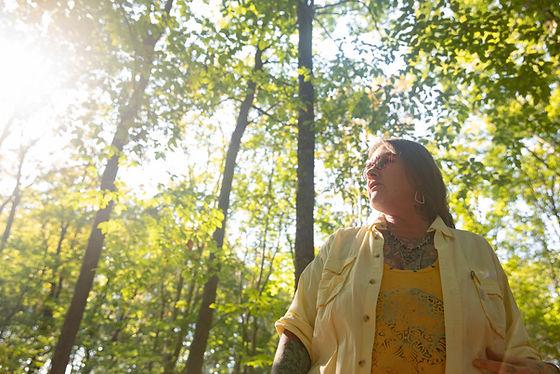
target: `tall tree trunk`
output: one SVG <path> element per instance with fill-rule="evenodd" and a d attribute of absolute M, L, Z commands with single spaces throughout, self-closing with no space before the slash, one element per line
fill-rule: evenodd
<path fill-rule="evenodd" d="M 89 319 L 84 323 L 84 335 L 86 335 L 89 342 L 93 345 L 98 338 L 99 332 L 93 322 L 101 307 L 106 303 L 108 294 L 111 290 L 113 280 L 110 276 L 100 290 L 96 290 L 98 294 L 94 300 L 92 300 L 93 304 L 90 308 L 88 315 Z M 92 372 L 95 368 L 96 363 L 95 359 L 96 347 L 82 345 L 82 347 L 85 352 L 83 359 L 81 361 L 82 366 L 80 370 L 84 373 Z M 92 355 L 94 359 L 92 361 Z"/>
<path fill-rule="evenodd" d="M 21 189 L 22 169 L 26 155 L 31 145 L 24 147 L 20 150 L 18 164 L 18 170 L 16 180 L 16 185 L 13 192 L 12 197 L 12 203 L 10 211 L 7 219 L 5 228 L 1 239 L 0 240 L 0 252 L 4 249 L 6 245 L 9 238 L 14 221 L 16 211 L 21 199 Z"/>
<path fill-rule="evenodd" d="M 190 284 L 187 297 L 186 298 L 187 305 L 189 306 L 186 312 L 186 316 L 180 321 L 179 326 L 179 331 L 175 337 L 173 352 L 171 352 L 164 365 L 164 374 L 171 374 L 176 372 L 175 369 L 183 344 L 184 337 L 186 333 L 189 323 L 190 319 L 188 317 L 192 312 L 191 306 L 194 302 L 192 301 L 197 298 L 196 294 L 196 290 L 197 286 L 196 281 L 193 279 Z"/>
<path fill-rule="evenodd" d="M 4 209 L 7 205 L 12 199 L 13 198 L 13 194 L 10 195 L 10 196 L 3 201 L 0 205 L 0 215 L 1 215 Z"/>
<path fill-rule="evenodd" d="M 24 301 L 28 291 L 32 288 L 31 283 L 32 279 L 26 279 L 26 284 L 20 291 L 17 297 L 13 307 L 9 307 L 3 306 L 2 309 L 0 324 L 0 340 L 2 340 L 5 332 L 7 331 L 13 317 L 24 308 Z"/>
<path fill-rule="evenodd" d="M 17 208 L 20 202 L 21 198 L 20 184 L 18 179 L 16 187 L 13 194 L 12 205 L 9 213 L 4 231 L 1 239 L 0 240 L 0 252 L 4 249 L 10 236 L 14 221 Z"/>
<path fill-rule="evenodd" d="M 39 325 L 38 332 L 39 335 L 47 334 L 53 322 L 53 305 L 61 292 L 58 288 L 62 286 L 62 276 L 59 271 L 61 252 L 63 243 L 65 239 L 67 232 L 70 223 L 62 220 L 60 233 L 56 248 L 54 263 L 51 268 L 52 272 L 50 282 L 49 293 L 43 303 L 42 308 L 42 318 Z M 44 355 L 48 354 L 52 347 L 47 345 L 43 350 L 38 350 L 36 354 L 31 358 L 31 362 L 27 366 L 27 367 L 31 373 L 37 372 L 43 363 L 41 359 Z M 49 253 L 45 251 L 47 255 Z"/>
<path fill-rule="evenodd" d="M 299 38 L 298 47 L 298 66 L 300 73 L 298 77 L 300 106 L 298 114 L 298 143 L 297 154 L 298 158 L 297 179 L 296 212 L 295 261 L 295 282 L 296 288 L 300 276 L 303 270 L 314 259 L 314 242 L 313 233 L 315 192 L 314 191 L 314 156 L 315 142 L 314 119 L 314 90 L 311 78 L 313 70 L 312 57 L 312 35 L 314 4 L 313 0 L 298 0 L 297 9 L 297 17 Z"/>
<path fill-rule="evenodd" d="M 191 278 L 186 297 L 185 299 L 186 303 L 186 310 L 181 314 L 182 318 L 179 324 L 179 330 L 174 339 L 174 347 L 168 358 L 166 358 L 166 362 L 164 365 L 164 374 L 171 374 L 176 372 L 175 368 L 181 351 L 183 347 L 183 343 L 190 321 L 191 321 L 190 316 L 193 314 L 198 302 L 198 292 L 199 286 L 197 283 L 195 278 Z M 196 254 L 194 258 L 194 262 L 197 263 L 200 261 L 204 247 L 197 245 Z M 188 241 L 189 251 L 193 249 L 193 241 Z"/>
<path fill-rule="evenodd" d="M 174 328 L 170 334 L 170 337 L 164 340 L 164 344 L 162 349 L 163 357 L 163 361 L 164 373 L 172 372 L 175 364 L 174 359 L 174 355 L 176 346 L 174 345 L 170 348 L 171 344 L 176 342 L 177 336 Z M 184 286 L 184 280 L 183 276 L 179 272 L 179 277 L 174 301 L 173 310 L 170 322 L 174 325 L 176 322 L 179 311 L 178 304 L 181 298 Z"/>
<path fill-rule="evenodd" d="M 62 245 L 65 239 L 69 225 L 69 222 L 65 222 L 62 219 L 60 233 L 56 248 L 54 264 L 53 263 L 49 293 L 44 301 L 43 305 L 42 318 L 38 330 L 39 334 L 42 335 L 48 333 L 49 329 L 52 325 L 53 319 L 53 305 L 57 298 L 60 292 L 57 288 L 60 283 L 61 286 L 61 276 L 59 273 L 60 260 Z M 48 354 L 52 347 L 47 345 L 44 349 L 38 350 L 35 355 L 31 357 L 31 361 L 27 366 L 30 373 L 39 372 L 39 368 L 44 364 L 43 359 L 44 355 Z"/>
<path fill-rule="evenodd" d="M 59 238 L 56 249 L 55 256 L 55 260 L 52 269 L 52 278 L 50 282 L 50 290 L 46 300 L 43 312 L 44 322 L 49 324 L 52 317 L 52 306 L 49 304 L 56 299 L 60 292 L 58 289 L 58 287 L 61 282 L 61 274 L 59 274 L 59 269 L 61 258 L 62 245 L 67 233 L 69 222 L 64 222 L 64 220 L 61 224 L 61 228 Z"/>
<path fill-rule="evenodd" d="M 50 374 L 63 374 L 69 361 L 70 355 L 85 309 L 103 246 L 105 237 L 100 229 L 99 225 L 109 220 L 114 204 L 114 200 L 110 200 L 106 206 L 97 211 L 89 237 L 78 280 L 75 287 L 73 296 L 62 327 L 60 337 L 54 351 Z M 118 170 L 118 159 L 124 147 L 128 142 L 128 133 L 133 124 L 141 106 L 142 98 L 149 81 L 153 64 L 155 45 L 164 33 L 161 29 L 155 36 L 150 30 L 143 39 L 143 50 L 139 57 L 142 61 L 139 81 L 134 83 L 134 87 L 130 99 L 120 112 L 117 128 L 111 144 L 114 153 L 108 160 L 102 175 L 100 188 L 101 192 L 115 192 L 115 181 Z M 167 0 L 165 7 L 165 14 L 169 15 L 173 0 Z"/>
<path fill-rule="evenodd" d="M 175 354 L 177 347 L 175 344 L 177 341 L 177 335 L 180 334 L 180 326 L 176 326 L 179 327 L 179 332 L 175 333 L 175 328 L 168 338 L 164 341 L 164 345 L 162 350 L 163 356 L 163 361 L 164 373 L 169 373 L 173 371 L 176 362 L 175 358 Z M 179 303 L 183 296 L 183 291 L 185 287 L 185 280 L 180 270 L 178 275 L 178 279 L 175 291 L 175 295 L 173 303 L 173 308 L 170 322 L 175 325 L 180 312 Z M 193 240 L 189 240 L 187 244 L 188 251 L 192 252 L 194 244 Z M 181 346 L 182 344 L 182 334 L 180 338 Z"/>
<path fill-rule="evenodd" d="M 162 333 L 162 328 L 160 327 L 164 321 L 167 308 L 167 299 L 165 289 L 165 284 L 164 279 L 165 275 L 163 275 L 160 284 L 160 307 L 159 314 L 157 320 L 156 326 L 156 330 L 151 350 L 153 352 L 160 352 L 165 351 L 165 347 L 160 347 L 161 342 L 165 343 L 165 336 L 161 337 L 160 336 Z M 147 372 L 152 372 L 154 364 L 156 363 L 155 360 L 151 360 L 147 366 Z"/>
<path fill-rule="evenodd" d="M 12 126 L 15 120 L 15 115 L 13 115 L 4 125 L 1 133 L 0 134 L 0 149 L 6 139 L 10 134 L 12 130 Z"/>
<path fill-rule="evenodd" d="M 552 282 L 553 287 L 557 294 L 560 292 L 560 280 L 558 276 L 558 269 L 557 262 L 554 250 L 551 250 L 546 240 L 541 240 L 542 248 L 543 246 L 543 251 L 542 255 L 546 262 L 549 267 L 550 274 Z M 542 222 L 543 228 L 544 226 L 544 222 Z"/>
<path fill-rule="evenodd" d="M 256 89 L 256 81 L 250 78 L 245 97 L 241 105 L 235 128 L 228 147 L 219 198 L 218 205 L 224 216 L 221 227 L 215 230 L 213 237 L 216 243 L 216 252 L 221 251 L 223 245 L 232 184 L 237 155 L 240 149 L 241 139 L 248 124 L 248 115 L 253 103 Z M 218 273 L 220 266 L 219 262 L 216 258 L 216 254 L 212 252 L 209 257 L 209 278 L 205 283 L 193 340 L 190 346 L 190 350 L 184 371 L 185 374 L 201 374 L 206 347 L 213 316 L 213 310 L 210 306 L 215 303 L 218 283 Z M 255 63 L 253 71 L 258 72 L 262 70 L 262 51 L 258 46 L 255 53 Z"/>

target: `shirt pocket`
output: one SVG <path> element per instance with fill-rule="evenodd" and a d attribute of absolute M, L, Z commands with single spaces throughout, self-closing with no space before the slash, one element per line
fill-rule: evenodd
<path fill-rule="evenodd" d="M 329 259 L 325 264 L 318 287 L 317 302 L 317 308 L 325 306 L 336 297 L 344 285 L 353 266 L 356 256 L 352 256 L 344 259 Z"/>
<path fill-rule="evenodd" d="M 481 271 L 471 270 L 471 278 L 477 291 L 478 296 L 481 306 L 491 328 L 494 332 L 502 338 L 505 338 L 506 328 L 506 319 L 503 295 L 498 283 L 497 280 L 490 278 Z"/>

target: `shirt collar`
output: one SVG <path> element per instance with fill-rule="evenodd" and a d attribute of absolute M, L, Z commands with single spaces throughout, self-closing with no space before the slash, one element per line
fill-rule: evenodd
<path fill-rule="evenodd" d="M 440 232 L 445 235 L 449 237 L 454 237 L 452 229 L 449 226 L 448 227 L 440 216 L 437 216 L 436 218 L 428 229 L 427 232 L 433 231 Z"/>
<path fill-rule="evenodd" d="M 428 232 L 434 231 L 439 232 L 449 237 L 453 237 L 453 232 L 451 228 L 447 226 L 441 217 L 437 216 L 436 218 L 429 227 L 427 231 Z M 387 222 L 384 215 L 380 214 L 374 221 L 372 225 L 371 224 L 371 229 L 379 232 L 379 230 L 387 230 Z"/>

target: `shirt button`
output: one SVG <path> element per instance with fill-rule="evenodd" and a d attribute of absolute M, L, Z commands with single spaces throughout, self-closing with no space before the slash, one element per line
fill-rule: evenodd
<path fill-rule="evenodd" d="M 378 254 L 377 252 L 374 256 L 375 258 L 379 258 L 380 256 L 379 252 Z"/>
<path fill-rule="evenodd" d="M 358 363 L 359 366 L 363 367 L 365 364 L 365 360 L 360 360 Z"/>
<path fill-rule="evenodd" d="M 364 315 L 363 320 L 365 321 L 363 322 L 368 322 L 370 319 L 369 315 Z"/>
<path fill-rule="evenodd" d="M 373 278 L 369 280 L 369 283 L 373 285 L 374 283 L 375 285 L 375 278 L 374 280 Z"/>

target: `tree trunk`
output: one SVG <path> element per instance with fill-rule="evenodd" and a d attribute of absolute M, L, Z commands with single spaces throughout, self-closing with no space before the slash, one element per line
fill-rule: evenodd
<path fill-rule="evenodd" d="M 15 118 L 15 116 L 12 116 L 5 124 L 0 135 L 0 148 L 1 148 L 4 142 L 9 135 L 10 135 Z"/>
<path fill-rule="evenodd" d="M 12 194 L 1 203 L 3 204 L 0 204 L 0 215 L 1 215 L 4 209 L 7 205 L 12 199 L 13 198 L 13 194 Z"/>
<path fill-rule="evenodd" d="M 97 211 L 89 237 L 78 280 L 75 287 L 73 296 L 62 327 L 60 337 L 54 351 L 50 374 L 64 374 L 69 361 L 71 352 L 84 312 L 92 285 L 104 242 L 105 237 L 100 229 L 99 225 L 109 220 L 115 201 L 111 199 L 106 206 Z M 141 105 L 143 95 L 148 84 L 153 64 L 155 45 L 163 34 L 162 30 L 154 36 L 151 31 L 144 37 L 142 56 L 139 56 L 142 62 L 139 81 L 135 84 L 129 101 L 120 112 L 120 119 L 111 145 L 114 153 L 108 160 L 102 175 L 100 188 L 101 192 L 115 192 L 115 181 L 118 170 L 118 158 L 128 140 L 128 133 L 133 124 Z M 172 0 L 167 0 L 164 13 L 169 14 L 172 4 Z"/>
<path fill-rule="evenodd" d="M 53 319 L 53 305 L 57 299 L 60 292 L 58 288 L 62 286 L 62 277 L 59 270 L 62 245 L 65 239 L 69 225 L 69 222 L 61 221 L 61 229 L 56 249 L 54 263 L 52 267 L 52 271 L 49 290 L 49 293 L 43 303 L 42 310 L 42 318 L 38 330 L 39 335 L 44 335 L 49 333 L 49 328 L 52 327 Z M 31 362 L 27 366 L 31 373 L 38 371 L 38 368 L 44 363 L 40 360 L 42 356 L 48 354 L 52 347 L 47 345 L 43 350 L 39 350 L 31 359 Z"/>
<path fill-rule="evenodd" d="M 13 195 L 12 205 L 9 213 L 4 231 L 2 237 L 0 241 L 0 252 L 4 249 L 10 236 L 14 221 L 15 217 L 16 210 L 18 206 L 21 199 L 21 195 L 19 179 L 16 188 Z"/>
<path fill-rule="evenodd" d="M 89 311 L 88 315 L 89 319 L 85 321 L 84 328 L 84 335 L 87 335 L 87 341 L 94 343 L 98 337 L 99 331 L 93 322 L 100 309 L 105 303 L 107 300 L 107 296 L 111 289 L 112 285 L 112 278 L 109 277 L 101 290 L 98 290 L 98 294 L 94 300 L 92 300 L 93 304 Z M 96 363 L 95 360 L 96 347 L 82 345 L 85 352 L 85 354 L 81 362 L 82 366 L 80 370 L 84 373 L 88 373 L 94 371 Z M 92 361 L 92 351 L 94 359 Z"/>
<path fill-rule="evenodd" d="M 186 302 L 186 309 L 184 313 L 182 313 L 182 319 L 179 324 L 179 330 L 175 338 L 173 352 L 172 351 L 164 366 L 164 374 L 171 374 L 176 372 L 175 368 L 180 354 L 183 347 L 183 343 L 186 332 L 190 322 L 190 316 L 193 314 L 199 299 L 198 292 L 199 286 L 194 278 L 191 279 L 185 300 Z M 197 264 L 202 257 L 203 247 L 197 245 L 195 260 L 194 260 Z M 189 241 L 188 245 L 189 247 L 189 252 L 193 247 L 193 242 Z"/>
<path fill-rule="evenodd" d="M 13 308 L 7 308 L 3 305 L 3 310 L 1 315 L 2 319 L 0 322 L 0 341 L 2 341 L 4 334 L 8 328 L 10 324 L 12 319 L 17 313 L 23 309 L 25 297 L 27 293 L 31 288 L 31 279 L 28 279 L 26 285 L 21 290 L 14 304 Z"/>
<path fill-rule="evenodd" d="M 298 114 L 298 143 L 297 154 L 298 158 L 297 179 L 296 212 L 295 261 L 295 284 L 296 288 L 300 276 L 303 270 L 314 259 L 314 244 L 313 233 L 315 192 L 314 191 L 314 154 L 315 142 L 314 119 L 314 91 L 311 79 L 313 70 L 312 59 L 312 35 L 314 4 L 312 0 L 298 0 L 297 9 L 297 15 L 299 39 L 298 46 L 298 68 L 303 69 L 304 73 L 298 75 L 300 107 Z"/>
<path fill-rule="evenodd" d="M 171 374 L 175 372 L 175 367 L 177 363 L 183 344 L 184 337 L 186 333 L 189 323 L 189 319 L 188 317 L 191 313 L 190 307 L 196 297 L 195 292 L 197 286 L 195 280 L 192 280 L 189 286 L 188 295 L 186 298 L 188 309 L 185 314 L 186 314 L 180 322 L 179 327 L 179 331 L 175 337 L 174 346 L 173 350 L 165 360 L 164 369 L 164 374 Z"/>
<path fill-rule="evenodd" d="M 171 336 L 164 341 L 163 352 L 163 360 L 164 374 L 167 374 L 173 372 L 178 355 L 182 346 L 183 335 L 181 333 L 181 326 L 179 326 L 179 330 L 176 334 L 174 328 L 170 335 Z M 185 280 L 181 272 L 179 272 L 174 301 L 173 304 L 173 309 L 171 317 L 171 323 L 175 325 L 180 312 L 178 305 L 183 296 L 183 291 L 185 287 Z M 187 246 L 189 252 L 193 251 L 194 242 L 190 239 Z"/>
<path fill-rule="evenodd" d="M 21 187 L 22 169 L 25 158 L 29 149 L 32 146 L 30 145 L 25 147 L 20 150 L 19 158 L 18 169 L 16 180 L 16 185 L 13 192 L 12 197 L 12 203 L 11 207 L 3 234 L 0 240 L 0 252 L 4 249 L 6 245 L 9 238 L 14 221 L 15 217 L 16 210 L 20 202 L 21 198 Z"/>
<path fill-rule="evenodd" d="M 69 222 L 61 222 L 61 229 L 56 249 L 55 255 L 55 259 L 52 270 L 52 278 L 50 282 L 50 290 L 46 300 L 43 312 L 43 316 L 46 320 L 43 322 L 49 323 L 53 316 L 52 311 L 52 307 L 49 303 L 54 301 L 60 293 L 58 289 L 59 285 L 61 286 L 61 274 L 59 274 L 59 268 L 61 260 L 61 256 L 62 246 L 64 240 L 69 226 Z"/>
<path fill-rule="evenodd" d="M 221 227 L 215 230 L 213 237 L 216 243 L 216 252 L 221 251 L 223 245 L 233 177 L 237 155 L 239 151 L 242 136 L 248 124 L 248 115 L 253 103 L 256 89 L 256 81 L 250 78 L 245 97 L 241 105 L 235 128 L 230 141 L 227 152 L 219 198 L 218 205 L 224 216 Z M 218 281 L 219 262 L 216 258 L 216 253 L 212 252 L 209 257 L 209 278 L 205 283 L 193 340 L 190 346 L 190 350 L 184 371 L 185 374 L 201 374 L 206 347 L 213 316 L 213 310 L 211 306 L 216 300 Z M 262 50 L 257 47 L 255 55 L 255 63 L 253 71 L 258 72 L 262 70 Z"/>

